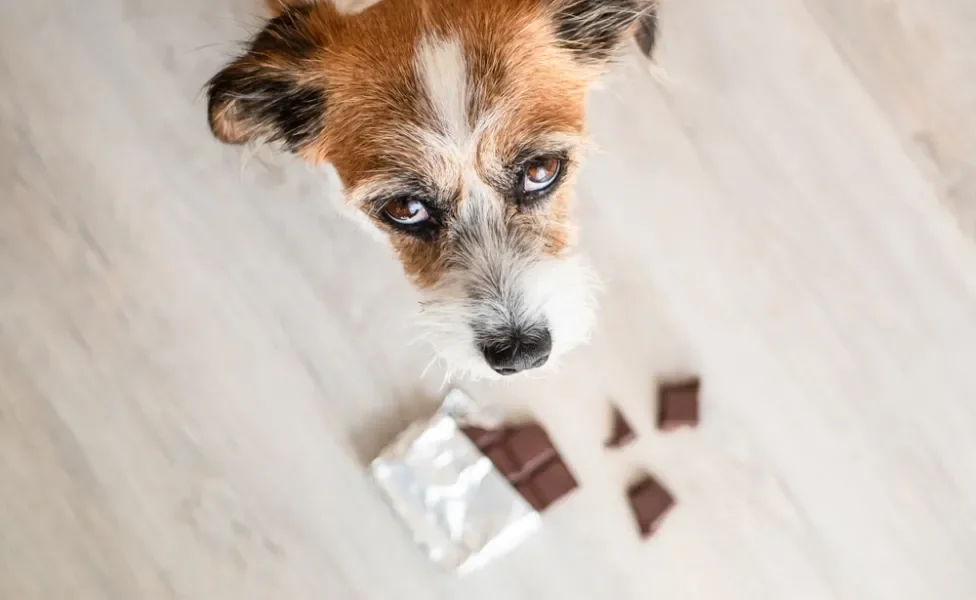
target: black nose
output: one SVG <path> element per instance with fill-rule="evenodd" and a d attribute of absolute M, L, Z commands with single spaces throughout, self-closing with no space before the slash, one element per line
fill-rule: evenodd
<path fill-rule="evenodd" d="M 551 334 L 547 328 L 525 332 L 512 332 L 506 335 L 490 339 L 483 345 L 482 350 L 488 365 L 500 375 L 512 375 L 525 370 L 541 367 L 545 364 L 549 357 L 552 347 Z"/>

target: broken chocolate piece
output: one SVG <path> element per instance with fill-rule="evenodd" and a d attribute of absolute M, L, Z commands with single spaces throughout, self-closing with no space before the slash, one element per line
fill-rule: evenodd
<path fill-rule="evenodd" d="M 662 485 L 649 475 L 644 475 L 641 479 L 630 487 L 627 492 L 632 511 L 642 537 L 648 537 L 657 530 L 663 520 L 674 504 L 674 498 Z"/>
<path fill-rule="evenodd" d="M 657 11 L 655 6 L 653 9 L 646 13 L 639 19 L 634 36 L 637 44 L 643 55 L 648 58 L 652 58 L 657 39 Z"/>
<path fill-rule="evenodd" d="M 636 437 L 634 432 L 618 407 L 613 406 L 613 421 L 612 430 L 610 436 L 604 444 L 605 448 L 619 448 L 632 442 Z"/>
<path fill-rule="evenodd" d="M 545 430 L 539 424 L 527 424 L 491 430 L 469 427 L 462 430 L 536 511 L 542 511 L 577 487 L 577 482 L 554 446 Z"/>
<path fill-rule="evenodd" d="M 699 421 L 699 393 L 700 383 L 698 377 L 682 381 L 664 384 L 659 387 L 658 396 L 657 419 L 657 427 L 664 431 L 671 431 L 683 427 L 695 427 Z"/>

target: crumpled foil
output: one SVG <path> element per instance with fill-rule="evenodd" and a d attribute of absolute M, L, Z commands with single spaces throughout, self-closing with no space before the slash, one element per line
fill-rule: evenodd
<path fill-rule="evenodd" d="M 501 424 L 501 417 L 482 410 L 461 390 L 452 390 L 439 410 L 430 420 L 413 423 L 371 463 L 373 476 L 418 543 L 434 562 L 462 574 L 476 569 L 519 544 L 539 526 L 540 517 L 460 429 L 467 424 L 490 428 Z"/>

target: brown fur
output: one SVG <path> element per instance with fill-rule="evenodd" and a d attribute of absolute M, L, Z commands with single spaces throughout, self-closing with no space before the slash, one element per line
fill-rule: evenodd
<path fill-rule="evenodd" d="M 479 147 L 478 166 L 486 175 L 501 168 L 500 161 L 513 158 L 527 139 L 553 132 L 579 136 L 583 135 L 585 95 L 592 73 L 576 64 L 570 55 L 555 45 L 549 25 L 537 2 L 520 0 L 474 3 L 463 0 L 431 0 L 423 3 L 420 12 L 412 0 L 386 0 L 360 14 L 339 18 L 326 8 L 318 8 L 319 14 L 310 23 L 319 39 L 328 40 L 328 48 L 314 65 L 328 83 L 329 105 L 323 137 L 301 153 L 312 162 L 332 162 L 349 191 L 375 173 L 407 169 L 423 171 L 427 165 L 409 163 L 429 153 L 413 139 L 395 136 L 405 122 L 430 128 L 435 117 L 425 103 L 423 90 L 411 67 L 416 49 L 424 35 L 459 36 L 469 63 L 469 77 L 478 83 L 468 111 L 473 125 L 487 110 L 501 105 L 501 120 Z M 513 222 L 543 238 L 546 252 L 557 255 L 571 243 L 569 186 L 563 186 L 544 208 L 519 216 L 514 208 L 509 210 Z M 421 287 L 435 285 L 443 269 L 448 239 L 431 243 L 391 232 L 393 244 L 409 276 Z M 456 197 L 465 196 L 459 180 Z"/>
<path fill-rule="evenodd" d="M 575 158 L 583 141 L 585 94 L 597 71 L 593 65 L 576 59 L 572 52 L 557 42 L 550 3 L 537 0 L 384 0 L 356 15 L 341 15 L 327 2 L 302 9 L 301 23 L 295 27 L 303 45 L 315 47 L 309 53 L 263 51 L 241 59 L 237 66 L 245 76 L 262 69 L 277 74 L 299 90 L 322 90 L 327 99 L 321 134 L 294 150 L 310 163 L 332 163 L 351 198 L 357 198 L 358 189 L 384 175 L 442 173 L 446 177 L 456 171 L 418 138 L 407 133 L 404 125 L 435 131 L 436 117 L 413 67 L 417 47 L 424 38 L 458 39 L 465 55 L 471 93 L 468 110 L 472 128 L 489 112 L 498 119 L 480 140 L 474 165 L 483 181 L 502 181 L 506 168 L 531 141 L 557 135 L 576 142 L 562 149 Z M 524 210 L 510 204 L 505 208 L 508 228 L 538 240 L 543 252 L 555 257 L 573 245 L 570 180 L 566 180 L 543 205 Z M 376 218 L 377 224 L 386 228 L 407 274 L 419 287 L 435 286 L 447 266 L 451 241 L 446 235 L 432 241 L 404 235 Z M 214 132 L 224 141 L 238 142 L 266 134 L 267 123 L 237 116 L 241 102 L 231 100 L 215 107 L 211 116 Z M 438 181 L 440 195 L 453 198 L 455 207 L 444 216 L 449 219 L 467 193 L 462 177 Z M 302 0 L 266 0 L 273 13 L 287 20 Z M 572 171 L 573 161 L 563 167 Z"/>

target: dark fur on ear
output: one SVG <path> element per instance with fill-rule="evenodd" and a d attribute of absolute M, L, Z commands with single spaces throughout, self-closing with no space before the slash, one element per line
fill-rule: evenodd
<path fill-rule="evenodd" d="M 307 7 L 290 8 L 271 20 L 250 42 L 246 53 L 222 69 L 207 83 L 209 123 L 214 136 L 226 143 L 239 144 L 252 141 L 281 142 L 286 150 L 299 151 L 322 132 L 327 100 L 324 82 L 307 73 L 306 62 L 320 46 L 305 22 L 311 10 Z"/>
<path fill-rule="evenodd" d="M 650 13 L 656 4 L 655 0 L 553 0 L 555 7 L 556 33 L 560 43 L 575 54 L 580 60 L 598 64 L 610 60 L 616 51 L 634 30 L 636 23 L 646 14 Z"/>
<path fill-rule="evenodd" d="M 658 21 L 656 7 L 652 7 L 652 9 L 645 13 L 639 21 L 635 35 L 635 39 L 639 48 L 645 57 L 653 59 L 658 37 Z"/>

